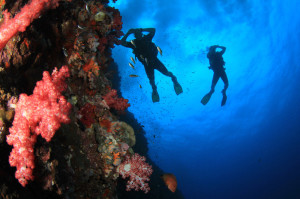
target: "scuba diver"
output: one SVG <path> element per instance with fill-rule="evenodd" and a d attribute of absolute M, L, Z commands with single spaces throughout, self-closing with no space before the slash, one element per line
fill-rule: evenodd
<path fill-rule="evenodd" d="M 154 69 L 158 70 L 158 71 L 172 79 L 174 85 L 174 89 L 177 95 L 183 92 L 181 85 L 178 82 L 176 77 L 169 71 L 167 69 L 161 61 L 157 57 L 159 51 L 162 55 L 161 49 L 154 44 L 152 40 L 155 34 L 155 28 L 141 28 L 137 29 L 130 29 L 124 36 L 121 40 L 121 45 L 126 46 L 124 47 L 132 48 L 135 55 L 135 60 L 137 57 L 139 61 L 144 65 L 145 71 L 152 87 L 153 92 L 152 93 L 152 102 L 159 102 L 159 96 L 157 91 L 157 87 L 155 84 L 154 73 Z M 135 38 L 128 43 L 127 38 L 130 34 L 134 34 Z M 149 33 L 145 35 L 142 32 L 144 31 Z"/>
<path fill-rule="evenodd" d="M 209 47 L 209 53 L 208 51 L 207 58 L 209 59 L 209 63 L 210 63 L 209 69 L 212 69 L 214 73 L 212 81 L 211 90 L 202 98 L 201 103 L 204 105 L 206 105 L 209 101 L 214 91 L 216 85 L 220 77 L 223 80 L 224 84 L 224 88 L 222 91 L 223 96 L 221 104 L 221 106 L 224 106 L 227 100 L 226 91 L 228 87 L 228 80 L 227 76 L 225 72 L 225 68 L 224 67 L 225 63 L 222 56 L 224 53 L 226 49 L 226 47 L 216 45 Z M 218 52 L 217 53 L 216 49 L 219 48 L 222 50 Z"/>

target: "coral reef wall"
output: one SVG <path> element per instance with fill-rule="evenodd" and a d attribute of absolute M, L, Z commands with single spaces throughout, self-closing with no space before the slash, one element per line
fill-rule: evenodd
<path fill-rule="evenodd" d="M 171 194 L 163 184 L 159 177 L 162 171 L 147 159 L 147 142 L 144 138 L 142 128 L 130 113 L 126 110 L 130 105 L 129 101 L 122 98 L 118 88 L 119 77 L 118 70 L 111 57 L 111 50 L 114 46 L 119 44 L 119 40 L 122 35 L 122 19 L 118 10 L 107 5 L 109 1 L 103 0 L 80 1 L 76 0 L 40 0 L 21 0 L 6 2 L 2 0 L 0 4 L 1 11 L 0 22 L 0 158 L 0 192 L 1 198 L 138 198 L 146 196 L 150 198 L 171 198 Z M 150 182 L 152 172 L 156 177 L 154 183 Z M 162 188 L 167 194 L 158 194 Z M 138 150 L 142 156 L 137 155 Z"/>

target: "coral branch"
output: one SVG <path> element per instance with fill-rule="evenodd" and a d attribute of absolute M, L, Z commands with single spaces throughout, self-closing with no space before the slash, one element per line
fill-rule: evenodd
<path fill-rule="evenodd" d="M 4 21 L 0 28 L 0 50 L 3 49 L 7 42 L 14 36 L 19 32 L 24 32 L 33 20 L 39 17 L 42 11 L 51 8 L 56 8 L 58 5 L 58 1 L 60 0 L 32 0 L 29 4 L 25 5 L 21 10 L 14 18 L 10 18 L 10 14 L 6 9 L 3 13 L 4 17 Z"/>

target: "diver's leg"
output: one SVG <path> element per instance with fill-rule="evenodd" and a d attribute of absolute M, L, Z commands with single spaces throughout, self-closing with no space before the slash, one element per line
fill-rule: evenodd
<path fill-rule="evenodd" d="M 181 85 L 179 84 L 175 75 L 173 75 L 173 73 L 169 71 L 168 70 L 160 60 L 156 58 L 154 61 L 155 66 L 155 70 L 156 69 L 163 74 L 169 77 L 171 77 L 172 81 L 174 85 L 174 89 L 177 95 L 181 94 L 183 91 Z"/>
<path fill-rule="evenodd" d="M 221 104 L 221 106 L 224 106 L 227 100 L 227 98 L 226 91 L 229 85 L 227 76 L 225 71 L 224 70 L 221 74 L 221 79 L 223 80 L 224 84 L 224 89 L 222 91 L 223 96 Z"/>
<path fill-rule="evenodd" d="M 155 102 L 159 102 L 159 96 L 157 90 L 157 86 L 155 84 L 154 72 L 154 68 L 152 67 L 146 66 L 145 69 L 147 76 L 150 82 L 150 84 L 152 88 L 153 92 L 152 93 L 152 101 Z"/>
<path fill-rule="evenodd" d="M 216 85 L 220 77 L 219 73 L 215 72 L 214 73 L 212 81 L 211 88 L 211 89 L 209 93 L 213 94 L 212 93 L 214 92 L 215 88 Z"/>
<path fill-rule="evenodd" d="M 225 92 L 226 94 L 226 91 L 229 85 L 228 79 L 225 71 L 224 70 L 221 74 L 221 76 L 220 76 L 222 80 L 224 83 L 224 88 L 222 92 Z"/>
<path fill-rule="evenodd" d="M 172 72 L 168 71 L 168 70 L 160 60 L 156 58 L 154 61 L 153 59 L 155 68 L 156 69 L 163 74 L 169 77 L 171 77 L 173 82 L 177 82 L 177 78 L 174 76 Z"/>
<path fill-rule="evenodd" d="M 209 101 L 211 97 L 214 92 L 215 87 L 220 77 L 218 73 L 216 72 L 214 72 L 214 73 L 211 86 L 211 90 L 201 99 L 201 103 L 204 105 L 206 105 Z"/>

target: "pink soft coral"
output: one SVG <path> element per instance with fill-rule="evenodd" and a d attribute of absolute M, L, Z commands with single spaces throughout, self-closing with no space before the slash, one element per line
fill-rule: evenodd
<path fill-rule="evenodd" d="M 33 180 L 32 172 L 34 168 L 34 145 L 36 142 L 37 135 L 41 135 L 48 142 L 50 141 L 60 126 L 60 123 L 67 123 L 71 120 L 68 117 L 71 107 L 71 106 L 61 94 L 62 91 L 66 89 L 65 78 L 69 76 L 69 71 L 67 66 L 63 66 L 60 71 L 54 70 L 51 77 L 48 71 L 43 72 L 43 79 L 37 83 L 32 95 L 28 96 L 25 94 L 21 94 L 15 108 L 15 115 L 13 125 L 9 130 L 10 133 L 7 137 L 7 143 L 14 146 L 9 157 L 9 162 L 11 166 L 18 167 L 15 176 L 19 181 L 22 186 L 26 186 L 28 180 Z"/>
<path fill-rule="evenodd" d="M 145 162 L 146 158 L 144 156 L 140 156 L 140 155 L 136 153 L 132 156 L 126 156 L 126 158 L 124 162 L 119 166 L 119 172 L 123 179 L 124 178 L 129 177 L 130 179 L 128 180 L 126 190 L 129 191 L 134 188 L 136 191 L 141 190 L 147 193 L 151 190 L 150 189 L 149 184 L 145 181 L 150 181 L 150 178 L 149 178 L 153 171 L 152 166 Z"/>

